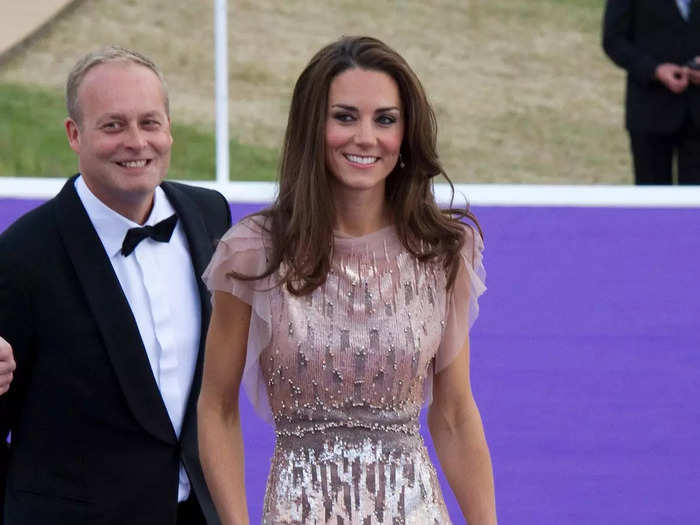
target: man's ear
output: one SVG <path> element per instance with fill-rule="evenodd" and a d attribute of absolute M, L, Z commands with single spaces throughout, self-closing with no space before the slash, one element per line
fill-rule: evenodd
<path fill-rule="evenodd" d="M 169 116 L 167 117 L 168 123 L 168 131 L 170 143 L 171 147 L 173 143 L 172 128 L 172 124 Z"/>
<path fill-rule="evenodd" d="M 64 122 L 64 124 L 69 144 L 71 148 L 76 154 L 80 154 L 80 134 L 78 124 L 74 120 L 69 117 L 67 117 Z"/>

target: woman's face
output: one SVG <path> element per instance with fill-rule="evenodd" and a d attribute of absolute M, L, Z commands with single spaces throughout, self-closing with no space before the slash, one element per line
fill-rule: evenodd
<path fill-rule="evenodd" d="M 326 143 L 326 164 L 337 185 L 347 189 L 384 191 L 386 178 L 396 165 L 404 133 L 404 115 L 397 83 L 388 74 L 379 71 L 354 68 L 341 73 L 332 80 L 329 90 L 325 137 Z"/>

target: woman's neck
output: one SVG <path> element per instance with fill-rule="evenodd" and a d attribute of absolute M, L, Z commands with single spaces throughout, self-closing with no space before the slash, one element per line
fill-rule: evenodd
<path fill-rule="evenodd" d="M 390 207 L 382 193 L 378 198 L 353 192 L 350 196 L 345 192 L 335 196 L 335 204 L 336 218 L 335 229 L 343 234 L 354 237 L 359 237 L 379 230 L 393 224 L 393 215 Z"/>

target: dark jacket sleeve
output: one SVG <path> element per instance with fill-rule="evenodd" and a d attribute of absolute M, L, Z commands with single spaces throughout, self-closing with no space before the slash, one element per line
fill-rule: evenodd
<path fill-rule="evenodd" d="M 656 59 L 643 51 L 639 46 L 635 44 L 633 30 L 633 21 L 635 6 L 635 0 L 607 0 L 603 23 L 602 45 L 605 52 L 615 64 L 626 70 L 635 81 L 642 85 L 646 85 L 654 81 L 655 71 L 659 63 Z"/>
<path fill-rule="evenodd" d="M 0 235 L 0 334 L 12 347 L 17 366 L 9 391 L 0 396 L 0 525 L 2 524 L 5 483 L 8 467 L 10 452 L 7 440 L 16 420 L 21 397 L 28 383 L 33 362 L 31 328 L 33 323 L 29 297 L 23 288 L 22 279 L 24 268 L 13 256 L 16 251 L 16 246 L 8 240 L 9 234 Z"/>

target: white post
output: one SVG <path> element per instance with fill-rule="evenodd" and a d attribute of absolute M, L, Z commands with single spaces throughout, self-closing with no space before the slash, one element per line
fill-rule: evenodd
<path fill-rule="evenodd" d="M 216 180 L 219 185 L 223 185 L 229 182 L 229 132 L 228 96 L 227 15 L 227 0 L 215 0 L 214 18 L 215 32 L 215 79 L 216 129 Z"/>

